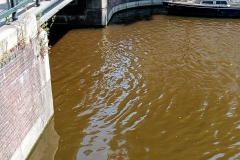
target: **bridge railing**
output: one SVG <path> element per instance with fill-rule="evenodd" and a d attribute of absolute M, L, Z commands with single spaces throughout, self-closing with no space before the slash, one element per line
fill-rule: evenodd
<path fill-rule="evenodd" d="M 9 16 L 12 14 L 12 19 L 13 21 L 18 19 L 18 15 L 17 13 L 18 9 L 19 9 L 25 6 L 31 2 L 33 2 L 33 0 L 5 0 L 8 2 L 2 3 L 1 3 L 0 7 L 1 6 L 0 10 L 1 8 L 0 15 L 0 20 Z M 40 0 L 36 0 L 36 6 L 40 6 Z M 0 2 L 2 2 L 4 1 L 2 0 L 0 0 Z"/>

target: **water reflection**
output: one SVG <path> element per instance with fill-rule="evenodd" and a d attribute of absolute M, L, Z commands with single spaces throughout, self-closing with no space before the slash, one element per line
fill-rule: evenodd
<path fill-rule="evenodd" d="M 55 129 L 60 137 L 58 149 L 53 159 L 160 159 L 174 160 L 179 159 L 238 159 L 240 151 L 239 145 L 240 133 L 239 107 L 240 95 L 239 85 L 240 65 L 240 56 L 238 52 L 240 44 L 240 32 L 236 29 L 240 24 L 237 19 L 215 19 L 168 16 L 153 16 L 150 22 L 143 21 L 128 25 L 114 25 L 99 29 L 88 29 L 72 30 L 55 45 L 50 56 L 51 63 L 55 111 Z"/>
<path fill-rule="evenodd" d="M 29 160 L 44 160 L 48 159 L 50 160 L 54 159 L 55 154 L 58 148 L 59 142 L 59 136 L 56 132 L 54 128 L 54 123 L 55 125 L 54 119 L 55 118 L 53 118 L 48 125 L 47 129 L 46 129 L 41 137 L 41 139 L 37 146 L 35 150 L 36 150 L 29 158 Z"/>
<path fill-rule="evenodd" d="M 147 116 L 147 112 L 133 123 L 129 120 L 138 113 L 136 108 L 133 113 L 132 111 L 135 103 L 139 103 L 140 97 L 138 93 L 147 86 L 140 83 L 143 79 L 141 72 L 141 64 L 138 59 L 131 51 L 135 48 L 140 47 L 135 45 L 139 44 L 140 40 L 136 39 L 139 43 L 133 44 L 133 39 L 128 37 L 121 39 L 116 43 L 110 42 L 108 39 L 108 30 L 103 30 L 103 37 L 98 44 L 99 45 L 101 57 L 104 61 L 102 66 L 91 75 L 94 82 L 94 86 L 88 87 L 91 89 L 88 96 L 88 99 L 84 98 L 84 102 L 89 102 L 90 100 L 92 104 L 90 108 L 83 113 L 86 114 L 94 112 L 95 113 L 90 119 L 89 126 L 83 130 L 86 134 L 81 143 L 81 147 L 78 152 L 77 159 L 92 159 L 96 158 L 101 159 L 115 158 L 120 157 L 128 160 L 127 149 L 121 146 L 126 143 L 126 139 L 118 139 L 116 142 L 119 148 L 118 150 L 112 150 L 108 144 L 112 141 L 116 133 L 125 134 L 128 130 L 132 130 Z M 77 116 L 83 116 L 82 112 Z M 138 89 L 137 93 L 133 92 Z M 80 106 L 85 104 L 81 104 Z"/>

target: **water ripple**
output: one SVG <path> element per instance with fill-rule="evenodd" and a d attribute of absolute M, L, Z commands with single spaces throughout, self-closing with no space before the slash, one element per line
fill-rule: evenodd
<path fill-rule="evenodd" d="M 117 25 L 99 29 L 88 29 L 72 30 L 58 43 L 53 48 L 50 55 L 52 74 L 52 80 L 54 97 L 56 130 L 61 138 L 55 158 L 76 159 L 159 159 L 159 156 L 163 159 L 239 159 L 239 135 L 240 128 L 239 113 L 240 89 L 239 91 L 240 59 L 239 51 L 240 41 L 240 33 L 237 29 L 240 24 L 238 19 L 215 19 L 169 16 L 154 16 L 150 23 L 140 22 L 125 26 Z"/>

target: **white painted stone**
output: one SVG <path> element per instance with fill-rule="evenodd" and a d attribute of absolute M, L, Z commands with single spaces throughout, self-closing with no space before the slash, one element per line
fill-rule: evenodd
<path fill-rule="evenodd" d="M 5 25 L 0 28 L 0 59 L 3 55 L 3 54 L 7 53 L 13 48 L 17 45 L 17 28 L 15 26 L 9 25 Z"/>
<path fill-rule="evenodd" d="M 24 158 L 22 153 L 21 144 L 16 150 L 14 154 L 12 156 L 10 160 L 23 160 Z M 5 160 L 7 160 L 6 158 Z"/>
<path fill-rule="evenodd" d="M 49 56 L 47 53 L 44 57 L 45 61 L 44 59 L 45 65 L 46 81 L 48 81 L 46 82 L 50 81 L 51 76 L 50 73 L 50 69 L 49 60 Z"/>
<path fill-rule="evenodd" d="M 105 26 L 106 26 L 108 21 L 107 20 L 107 8 L 103 9 L 102 10 L 102 25 Z"/>
<path fill-rule="evenodd" d="M 152 5 L 152 0 L 148 0 L 144 1 L 139 1 L 139 6 L 147 6 Z"/>
<path fill-rule="evenodd" d="M 138 7 L 139 6 L 139 2 L 137 1 L 135 2 L 133 2 L 127 3 L 127 8 L 131 8 Z"/>
<path fill-rule="evenodd" d="M 24 40 L 27 43 L 29 43 L 30 38 L 32 38 L 36 36 L 37 32 L 37 23 L 35 15 L 29 13 L 25 13 L 20 19 L 11 23 L 13 24 L 2 26 L 0 29 L 0 59 L 2 55 L 3 56 L 4 53 L 8 53 L 12 48 L 16 47 L 18 43 L 20 40 Z"/>
<path fill-rule="evenodd" d="M 121 11 L 122 10 L 127 9 L 127 3 L 122 4 L 118 5 L 121 7 L 119 7 Z"/>
<path fill-rule="evenodd" d="M 30 39 L 36 37 L 37 33 L 37 22 L 36 17 L 35 15 L 28 12 L 27 12 L 23 14 L 19 20 L 13 22 L 12 25 L 14 25 L 17 29 L 18 35 L 18 39 L 22 39 L 21 38 L 25 40 L 27 44 L 28 42 L 29 44 Z"/>
<path fill-rule="evenodd" d="M 109 22 L 113 14 L 113 10 L 111 8 L 111 10 L 107 16 L 107 22 Z"/>
<path fill-rule="evenodd" d="M 65 0 L 63 1 L 56 6 L 48 12 L 42 16 L 39 20 L 39 24 L 41 25 L 53 16 L 60 10 L 72 1 L 74 0 Z M 51 5 L 54 4 L 50 1 L 52 3 L 47 4 L 49 5 Z M 37 13 L 36 11 L 36 14 L 41 13 L 39 12 Z M 42 6 L 42 1 L 41 4 Z"/>
<path fill-rule="evenodd" d="M 116 6 L 112 8 L 112 10 L 113 14 L 117 12 L 116 7 Z"/>
<path fill-rule="evenodd" d="M 162 5 L 163 4 L 163 0 L 152 0 L 152 4 L 155 5 Z"/>
<path fill-rule="evenodd" d="M 39 141 L 37 146 L 36 146 L 35 150 L 37 150 L 37 152 L 33 152 L 30 157 L 30 160 L 54 160 L 55 155 L 58 148 L 60 136 L 59 136 L 54 128 L 54 123 L 55 125 L 54 119 L 51 119 L 51 120 L 43 134 L 41 138 L 41 141 Z M 45 153 L 43 154 L 38 154 L 40 153 Z"/>
<path fill-rule="evenodd" d="M 39 95 L 40 105 L 41 114 L 40 115 L 42 120 L 44 124 L 44 125 L 48 123 L 50 117 L 52 116 L 53 112 L 53 99 L 48 97 L 52 97 L 52 94 L 51 81 L 48 81 L 45 86 L 41 91 Z"/>
<path fill-rule="evenodd" d="M 159 5 L 161 5 L 163 0 L 147 0 L 143 1 L 129 2 L 128 3 L 120 4 L 116 6 L 113 7 L 109 13 L 107 17 L 107 22 L 109 22 L 114 13 L 115 13 L 122 10 L 136 7 L 143 6 Z"/>
<path fill-rule="evenodd" d="M 14 154 L 12 156 L 10 160 L 22 160 L 26 158 L 34 145 L 36 142 L 38 138 L 42 132 L 45 126 L 43 125 L 42 121 L 43 120 L 39 117 L 28 133 L 25 137 L 24 139 L 16 150 Z"/>
<path fill-rule="evenodd" d="M 102 0 L 102 8 L 107 8 L 108 1 L 107 3 L 107 1 L 109 0 Z"/>
<path fill-rule="evenodd" d="M 41 84 L 41 88 L 43 88 L 45 86 L 49 79 L 50 75 L 49 71 L 46 71 L 50 69 L 49 66 L 50 65 L 45 63 L 48 63 L 45 61 L 48 60 L 48 48 L 47 50 L 48 45 L 47 34 L 42 28 L 39 34 L 38 42 L 35 45 L 39 48 L 35 50 L 38 52 L 38 53 L 38 55 L 40 55 L 38 59 L 40 76 Z M 42 51 L 41 50 L 41 48 L 43 48 Z M 39 53 L 39 52 L 43 52 L 41 53 Z M 45 58 L 46 56 L 46 59 Z"/>
<path fill-rule="evenodd" d="M 44 66 L 40 67 L 45 69 L 39 72 L 43 74 L 44 74 L 45 72 L 45 76 L 43 75 L 41 77 L 42 85 L 45 86 L 45 85 L 50 79 L 50 69 L 49 62 L 48 47 L 48 37 L 46 31 L 45 32 L 42 28 L 41 31 L 39 35 L 39 41 L 43 41 L 40 43 L 43 45 L 38 47 L 42 48 L 40 47 L 45 47 L 44 52 L 46 52 L 42 54 L 44 54 L 43 58 L 39 59 L 40 61 L 39 63 L 41 64 L 41 60 L 42 62 L 43 60 L 43 65 Z"/>

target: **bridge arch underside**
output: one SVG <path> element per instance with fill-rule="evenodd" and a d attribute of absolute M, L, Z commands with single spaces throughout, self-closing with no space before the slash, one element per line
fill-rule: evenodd
<path fill-rule="evenodd" d="M 114 13 L 127 9 L 146 6 L 162 5 L 163 0 L 74 0 L 73 2 L 68 5 L 58 12 L 54 23 L 57 24 L 77 25 L 78 26 L 106 26 L 114 14 Z"/>
<path fill-rule="evenodd" d="M 107 9 L 108 13 L 107 11 L 107 23 L 109 22 L 113 15 L 117 12 L 128 9 L 140 7 L 149 6 L 162 5 L 163 0 L 114 0 L 116 1 L 111 0 L 108 4 Z"/>

